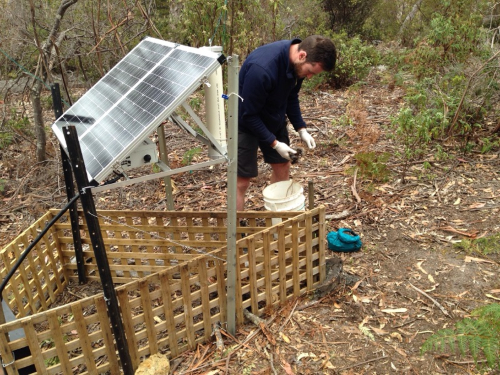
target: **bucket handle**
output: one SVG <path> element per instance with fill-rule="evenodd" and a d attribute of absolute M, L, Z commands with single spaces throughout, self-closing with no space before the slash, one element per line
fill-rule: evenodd
<path fill-rule="evenodd" d="M 290 189 L 292 189 L 292 196 L 294 192 L 293 190 L 293 186 L 294 182 L 292 178 L 290 181 L 290 185 L 287 189 L 286 194 L 286 198 L 287 196 L 288 198 Z"/>

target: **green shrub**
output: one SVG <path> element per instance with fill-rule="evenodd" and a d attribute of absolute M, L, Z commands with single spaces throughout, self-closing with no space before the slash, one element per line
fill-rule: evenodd
<path fill-rule="evenodd" d="M 6 147 L 14 142 L 17 133 L 29 133 L 29 128 L 30 122 L 27 116 L 21 116 L 16 113 L 15 108 L 11 112 L 10 118 L 6 121 L 5 126 L 5 131 L 0 132 L 0 150 Z"/>
<path fill-rule="evenodd" d="M 200 147 L 195 147 L 185 152 L 183 156 L 182 163 L 184 166 L 190 165 L 194 157 L 198 155 L 202 152 L 202 148 Z"/>
<path fill-rule="evenodd" d="M 354 157 L 357 162 L 356 164 L 359 171 L 362 176 L 376 182 L 385 182 L 389 180 L 391 173 L 386 164 L 390 157 L 390 153 L 366 152 L 359 152 Z"/>
<path fill-rule="evenodd" d="M 304 81 L 303 88 L 307 90 L 314 88 L 323 84 L 327 84 L 333 87 L 339 88 L 351 85 L 364 79 L 367 75 L 372 67 L 378 63 L 379 59 L 379 55 L 374 46 L 364 42 L 357 36 L 349 38 L 343 33 L 331 37 L 337 49 L 337 60 L 335 69 L 331 72 L 328 72 L 315 76 L 309 80 Z"/>
<path fill-rule="evenodd" d="M 335 87 L 342 87 L 352 84 L 365 78 L 373 65 L 377 64 L 379 57 L 375 47 L 364 42 L 358 37 L 347 38 L 345 34 L 341 34 L 340 38 L 336 39 L 337 53 L 338 57 L 336 67 L 331 77 Z"/>
<path fill-rule="evenodd" d="M 474 239 L 465 239 L 453 245 L 469 253 L 477 253 L 481 255 L 497 254 L 500 253 L 500 234 Z"/>
<path fill-rule="evenodd" d="M 454 329 L 444 329 L 440 330 L 427 339 L 421 348 L 421 353 L 437 350 L 444 352 L 448 349 L 453 353 L 459 351 L 462 356 L 468 352 L 477 363 L 480 356 L 484 356 L 489 366 L 500 368 L 500 362 L 499 358 L 500 348 L 500 304 L 494 303 L 477 309 L 472 312 L 472 318 L 466 318 L 456 323 Z"/>

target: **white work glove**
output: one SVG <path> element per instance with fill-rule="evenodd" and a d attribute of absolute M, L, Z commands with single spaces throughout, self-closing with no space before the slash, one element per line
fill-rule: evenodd
<path fill-rule="evenodd" d="M 295 155 L 296 151 L 291 148 L 286 144 L 282 142 L 277 141 L 276 145 L 272 148 L 274 149 L 284 158 L 288 160 L 291 160 L 290 153 Z"/>
<path fill-rule="evenodd" d="M 305 128 L 301 128 L 298 132 L 303 142 L 307 145 L 309 149 L 314 149 L 316 146 L 315 140 L 313 138 L 307 131 Z"/>

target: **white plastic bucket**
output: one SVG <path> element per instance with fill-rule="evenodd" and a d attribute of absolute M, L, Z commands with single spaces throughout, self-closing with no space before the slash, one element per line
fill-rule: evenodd
<path fill-rule="evenodd" d="M 303 211 L 305 208 L 305 199 L 302 186 L 292 180 L 282 181 L 269 185 L 263 190 L 264 206 L 268 211 Z M 274 225 L 281 222 L 282 218 L 272 218 L 272 224 Z"/>

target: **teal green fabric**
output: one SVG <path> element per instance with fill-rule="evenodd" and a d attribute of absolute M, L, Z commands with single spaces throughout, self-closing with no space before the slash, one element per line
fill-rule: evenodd
<path fill-rule="evenodd" d="M 329 249 L 335 252 L 352 252 L 360 250 L 362 246 L 362 242 L 359 235 L 358 235 L 350 229 L 346 228 L 341 228 L 337 231 L 332 231 L 327 234 L 327 240 Z"/>

